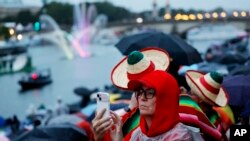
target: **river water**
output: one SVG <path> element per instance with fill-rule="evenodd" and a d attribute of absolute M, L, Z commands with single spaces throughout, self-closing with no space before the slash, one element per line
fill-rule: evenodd
<path fill-rule="evenodd" d="M 25 73 L 17 73 L 9 75 L 5 75 L 0 77 L 0 116 L 6 117 L 13 116 L 15 113 L 19 118 L 23 119 L 30 104 L 34 104 L 34 106 L 39 106 L 40 104 L 44 104 L 48 107 L 54 106 L 58 97 L 61 97 L 65 103 L 72 103 L 76 102 L 81 99 L 73 92 L 74 88 L 81 86 L 87 87 L 91 89 L 96 88 L 102 89 L 105 85 L 111 84 L 110 75 L 111 70 L 122 57 L 121 53 L 114 47 L 112 46 L 91 45 L 89 48 L 92 54 L 92 56 L 88 58 L 84 58 L 76 57 L 72 60 L 66 59 L 64 54 L 62 50 L 55 46 L 51 46 L 29 47 L 28 53 L 32 56 L 32 61 L 34 66 L 39 69 L 50 68 L 52 76 L 53 83 L 41 88 L 22 92 L 18 81 Z"/>

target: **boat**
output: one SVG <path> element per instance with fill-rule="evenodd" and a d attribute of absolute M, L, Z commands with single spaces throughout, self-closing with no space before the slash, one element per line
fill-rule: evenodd
<path fill-rule="evenodd" d="M 1 56 L 0 59 L 0 76 L 2 75 L 15 73 L 18 72 L 30 72 L 35 68 L 32 65 L 32 60 L 31 56 L 25 53 L 23 54 L 13 55 Z"/>
<path fill-rule="evenodd" d="M 17 42 L 0 42 L 0 57 L 10 55 L 15 55 L 22 54 L 27 52 L 27 46 L 21 43 Z"/>
<path fill-rule="evenodd" d="M 33 68 L 32 63 L 32 59 L 30 55 L 28 54 L 28 50 L 27 46 L 24 42 L 18 41 L 7 41 L 9 42 L 4 41 L 0 41 L 0 75 L 9 74 L 19 72 L 30 72 Z"/>
<path fill-rule="evenodd" d="M 35 71 L 27 75 L 22 77 L 20 81 L 19 79 L 18 83 L 21 85 L 22 89 L 27 89 L 38 88 L 46 85 L 52 83 L 51 74 L 50 70 L 48 69 L 44 70 L 41 70 Z"/>

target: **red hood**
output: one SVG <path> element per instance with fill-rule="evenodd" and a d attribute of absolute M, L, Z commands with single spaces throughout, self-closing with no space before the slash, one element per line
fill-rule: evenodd
<path fill-rule="evenodd" d="M 156 91 L 156 109 L 153 117 L 151 126 L 147 129 L 146 122 L 143 116 L 140 116 L 140 127 L 143 133 L 149 137 L 153 137 L 161 134 L 166 132 L 174 127 L 179 121 L 178 109 L 179 105 L 179 88 L 177 82 L 173 76 L 172 76 L 168 73 L 164 71 L 155 71 L 146 75 L 142 78 L 138 80 L 133 80 L 128 83 L 128 87 L 130 90 L 134 90 L 142 85 L 146 85 L 147 86 L 155 89 Z"/>

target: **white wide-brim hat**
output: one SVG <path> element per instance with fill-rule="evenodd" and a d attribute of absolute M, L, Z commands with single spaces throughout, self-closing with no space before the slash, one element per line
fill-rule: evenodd
<path fill-rule="evenodd" d="M 138 51 L 143 54 L 143 59 L 142 59 L 134 64 L 129 64 L 128 61 L 128 57 L 130 57 L 130 55 L 127 56 L 122 59 L 113 69 L 111 75 L 111 80 L 114 85 L 122 89 L 128 90 L 127 89 L 127 85 L 129 81 L 130 80 L 134 78 L 136 79 L 139 78 L 145 74 L 154 70 L 164 70 L 164 71 L 168 69 L 170 63 L 170 59 L 168 54 L 165 50 L 155 47 L 148 47 Z"/>
<path fill-rule="evenodd" d="M 218 106 L 223 107 L 227 105 L 228 101 L 228 95 L 224 88 L 222 87 L 220 83 L 216 82 L 211 76 L 211 73 L 204 74 L 204 73 L 198 71 L 190 70 L 188 71 L 187 71 L 185 76 L 186 78 L 187 83 L 193 92 L 204 101 L 209 104 L 213 106 Z"/>

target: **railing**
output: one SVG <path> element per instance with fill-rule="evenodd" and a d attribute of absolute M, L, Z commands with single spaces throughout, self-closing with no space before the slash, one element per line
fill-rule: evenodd
<path fill-rule="evenodd" d="M 124 26 L 139 25 L 137 26 L 142 25 L 146 25 L 164 23 L 175 23 L 192 22 L 215 22 L 213 23 L 225 21 L 230 22 L 236 21 L 243 22 L 250 22 L 250 16 L 246 17 L 237 17 L 239 18 L 232 17 L 220 18 L 206 19 L 198 20 L 200 19 L 190 20 L 176 20 L 172 19 L 168 20 L 160 19 L 162 20 L 146 20 L 142 22 L 144 23 L 137 23 L 136 20 L 120 21 L 108 23 L 108 27 L 120 26 Z"/>

